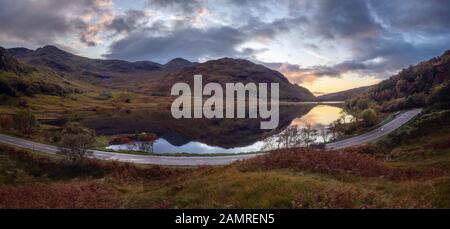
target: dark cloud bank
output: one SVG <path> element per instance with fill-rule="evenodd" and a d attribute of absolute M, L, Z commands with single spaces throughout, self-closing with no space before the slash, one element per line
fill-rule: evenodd
<path fill-rule="evenodd" d="M 223 11 L 229 11 L 236 22 L 232 25 L 218 25 L 202 28 L 192 26 L 193 21 L 198 13 L 208 8 L 208 4 L 215 4 L 215 1 L 189 0 L 180 1 L 172 0 L 148 0 L 145 7 L 162 10 L 169 15 L 177 15 L 186 19 L 168 26 L 164 21 L 148 22 L 148 15 L 142 10 L 130 10 L 114 16 L 114 19 L 98 27 L 100 31 L 92 32 L 84 21 L 69 15 L 81 15 L 85 13 L 101 11 L 99 1 L 93 0 L 71 1 L 67 0 L 49 1 L 49 4 L 32 4 L 33 1 L 0 0 L 0 41 L 5 42 L 11 40 L 24 43 L 28 42 L 37 45 L 54 42 L 56 37 L 65 36 L 75 33 L 80 36 L 80 40 L 90 45 L 97 45 L 93 39 L 89 40 L 91 33 L 108 32 L 113 35 L 122 34 L 121 38 L 111 44 L 105 57 L 132 60 L 141 60 L 146 59 L 163 62 L 176 57 L 182 57 L 193 61 L 227 56 L 255 60 L 253 55 L 265 50 L 256 50 L 250 49 L 238 50 L 239 46 L 255 38 L 275 41 L 280 33 L 300 34 L 309 39 L 314 39 L 333 46 L 343 47 L 351 53 L 352 59 L 330 66 L 315 66 L 306 68 L 286 63 L 282 66 L 298 73 L 300 83 L 302 74 L 337 77 L 346 72 L 356 72 L 383 77 L 401 68 L 440 54 L 447 49 L 450 42 L 450 1 L 430 0 L 426 1 L 418 0 L 399 1 L 383 0 L 350 0 L 342 1 L 328 0 L 306 1 L 238 1 L 230 0 L 217 2 Z M 276 4 L 286 4 L 288 11 L 284 17 L 269 21 L 263 17 Z M 319 44 L 308 44 L 321 52 L 327 52 Z M 282 63 L 264 63 L 274 69 Z"/>

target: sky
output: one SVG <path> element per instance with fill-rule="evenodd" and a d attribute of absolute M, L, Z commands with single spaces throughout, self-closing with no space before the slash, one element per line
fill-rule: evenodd
<path fill-rule="evenodd" d="M 7 48 L 16 47 L 38 48 L 47 45 L 55 45 L 67 51 L 91 58 L 120 59 L 131 61 L 148 60 L 164 64 L 170 60 L 179 57 L 199 62 L 226 57 L 247 59 L 282 72 L 291 82 L 306 87 L 316 94 L 329 93 L 377 83 L 404 68 L 439 55 L 450 48 L 450 1 L 445 0 L 277 0 L 79 0 L 0 0 L 0 45 Z"/>

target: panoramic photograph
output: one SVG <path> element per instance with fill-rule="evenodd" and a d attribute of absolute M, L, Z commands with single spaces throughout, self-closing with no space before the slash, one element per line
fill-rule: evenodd
<path fill-rule="evenodd" d="M 82 0 L 0 0 L 0 209 L 298 209 L 449 209 L 450 202 L 450 1 L 392 0 L 271 0 L 249 1 L 227 0 Z M 224 215 L 215 219 L 184 215 L 173 217 L 175 223 L 194 223 L 206 225 L 216 220 L 222 223 L 272 223 L 278 219 L 271 214 L 252 215 Z"/>

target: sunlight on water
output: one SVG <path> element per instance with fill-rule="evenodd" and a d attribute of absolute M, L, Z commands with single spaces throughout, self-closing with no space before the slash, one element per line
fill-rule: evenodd
<path fill-rule="evenodd" d="M 297 125 L 300 127 L 304 127 L 308 124 L 312 125 L 313 127 L 326 126 L 343 116 L 347 119 L 351 117 L 344 113 L 342 108 L 326 105 L 319 105 L 315 107 L 312 110 L 304 116 L 293 120 L 290 125 Z"/>
<path fill-rule="evenodd" d="M 159 154 L 187 153 L 190 154 L 232 154 L 256 152 L 261 151 L 265 144 L 262 139 L 244 147 L 227 148 L 210 145 L 197 141 L 191 141 L 180 146 L 174 145 L 162 138 L 161 138 L 154 142 L 154 153 Z M 306 114 L 301 117 L 298 117 L 292 120 L 290 124 L 291 126 L 296 125 L 302 128 L 309 124 L 314 128 L 318 129 L 321 127 L 330 125 L 331 123 L 340 118 L 344 117 L 348 120 L 351 116 L 346 114 L 343 109 L 335 106 L 325 105 L 317 105 Z M 119 145 L 111 145 L 107 148 L 117 151 L 124 150 L 139 150 L 137 149 L 131 149 L 130 145 L 124 144 Z M 316 142 L 321 142 L 319 138 Z M 277 138 L 277 135 L 273 136 Z M 239 142 L 239 139 L 235 140 Z"/>

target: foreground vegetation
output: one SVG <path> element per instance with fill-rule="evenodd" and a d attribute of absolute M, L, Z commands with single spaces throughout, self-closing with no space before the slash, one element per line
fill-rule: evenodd
<path fill-rule="evenodd" d="M 0 147 L 0 208 L 7 208 L 450 208 L 450 132 L 448 128 L 449 122 L 444 123 L 447 113 L 440 111 L 425 114 L 386 138 L 378 144 L 334 152 L 325 152 L 318 150 L 292 149 L 274 151 L 267 155 L 221 167 L 180 168 L 152 166 L 137 166 L 126 164 L 109 162 L 89 161 L 79 164 L 75 164 L 56 156 L 49 157 L 35 152 L 27 152 L 4 146 Z M 440 119 L 444 124 L 430 132 L 423 129 Z M 406 131 L 409 135 L 399 134 Z"/>

